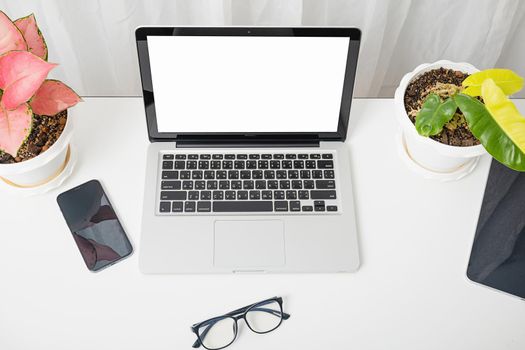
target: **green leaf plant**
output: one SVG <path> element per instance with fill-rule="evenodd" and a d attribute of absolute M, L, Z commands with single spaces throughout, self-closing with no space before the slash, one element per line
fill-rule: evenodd
<path fill-rule="evenodd" d="M 445 125 L 451 120 L 458 108 L 463 114 L 472 133 L 495 159 L 510 168 L 519 171 L 525 172 L 525 117 L 521 115 L 513 102 L 507 97 L 523 88 L 524 79 L 512 71 L 505 69 L 490 69 L 470 75 L 462 84 L 465 89 L 462 93 L 458 93 L 443 101 L 435 94 L 429 94 L 416 117 L 416 129 L 420 135 L 428 137 L 439 134 Z M 477 98 L 481 96 L 482 102 Z"/>

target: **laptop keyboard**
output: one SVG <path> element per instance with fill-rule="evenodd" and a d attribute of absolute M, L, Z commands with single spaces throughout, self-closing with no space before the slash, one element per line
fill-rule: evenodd
<path fill-rule="evenodd" d="M 157 213 L 166 215 L 237 213 L 331 214 L 340 211 L 336 185 L 334 152 L 306 153 L 177 153 L 161 152 L 159 161 L 160 172 Z"/>

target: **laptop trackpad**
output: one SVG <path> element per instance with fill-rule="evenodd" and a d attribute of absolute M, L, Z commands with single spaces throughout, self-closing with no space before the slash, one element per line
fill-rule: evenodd
<path fill-rule="evenodd" d="M 214 265 L 218 267 L 235 268 L 259 268 L 281 266 L 285 264 L 284 240 L 284 223 L 280 220 L 240 221 L 228 220 L 230 221 L 216 221 L 214 229 Z"/>

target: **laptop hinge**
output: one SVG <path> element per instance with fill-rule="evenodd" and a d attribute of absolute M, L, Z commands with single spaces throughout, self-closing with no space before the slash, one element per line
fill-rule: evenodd
<path fill-rule="evenodd" d="M 261 141 L 222 141 L 209 141 L 209 142 L 185 140 L 183 141 L 180 140 L 176 142 L 176 148 L 282 148 L 305 147 L 319 147 L 319 141 L 302 140 L 292 141 L 273 141 L 269 142 Z"/>

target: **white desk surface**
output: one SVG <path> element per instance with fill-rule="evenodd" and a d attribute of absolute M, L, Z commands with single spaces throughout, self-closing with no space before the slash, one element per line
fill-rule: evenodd
<path fill-rule="evenodd" d="M 139 242 L 146 147 L 148 143 L 142 100 L 138 98 L 87 98 L 73 110 L 76 123 L 74 141 L 79 157 L 75 171 L 61 188 L 44 195 L 25 199 L 0 193 L 0 350 L 69 349 L 190 349 L 195 339 L 189 328 L 191 324 L 271 296 L 284 296 L 284 309 L 292 315 L 278 330 L 266 335 L 256 335 L 242 325 L 239 337 L 231 349 L 497 349 L 525 349 L 525 302 L 467 281 L 465 273 L 489 167 L 490 158 L 484 158 L 473 173 L 458 182 L 442 183 L 425 180 L 410 171 L 398 157 L 396 145 L 397 123 L 393 114 L 393 99 L 355 100 L 352 107 L 348 145 L 351 155 L 362 265 L 356 274 L 253 275 L 142 275 L 138 269 L 138 254 L 100 273 L 88 273 L 54 199 L 60 192 L 93 178 L 102 182 L 137 251 Z M 521 100 L 518 108 L 525 111 L 525 100 Z"/>

